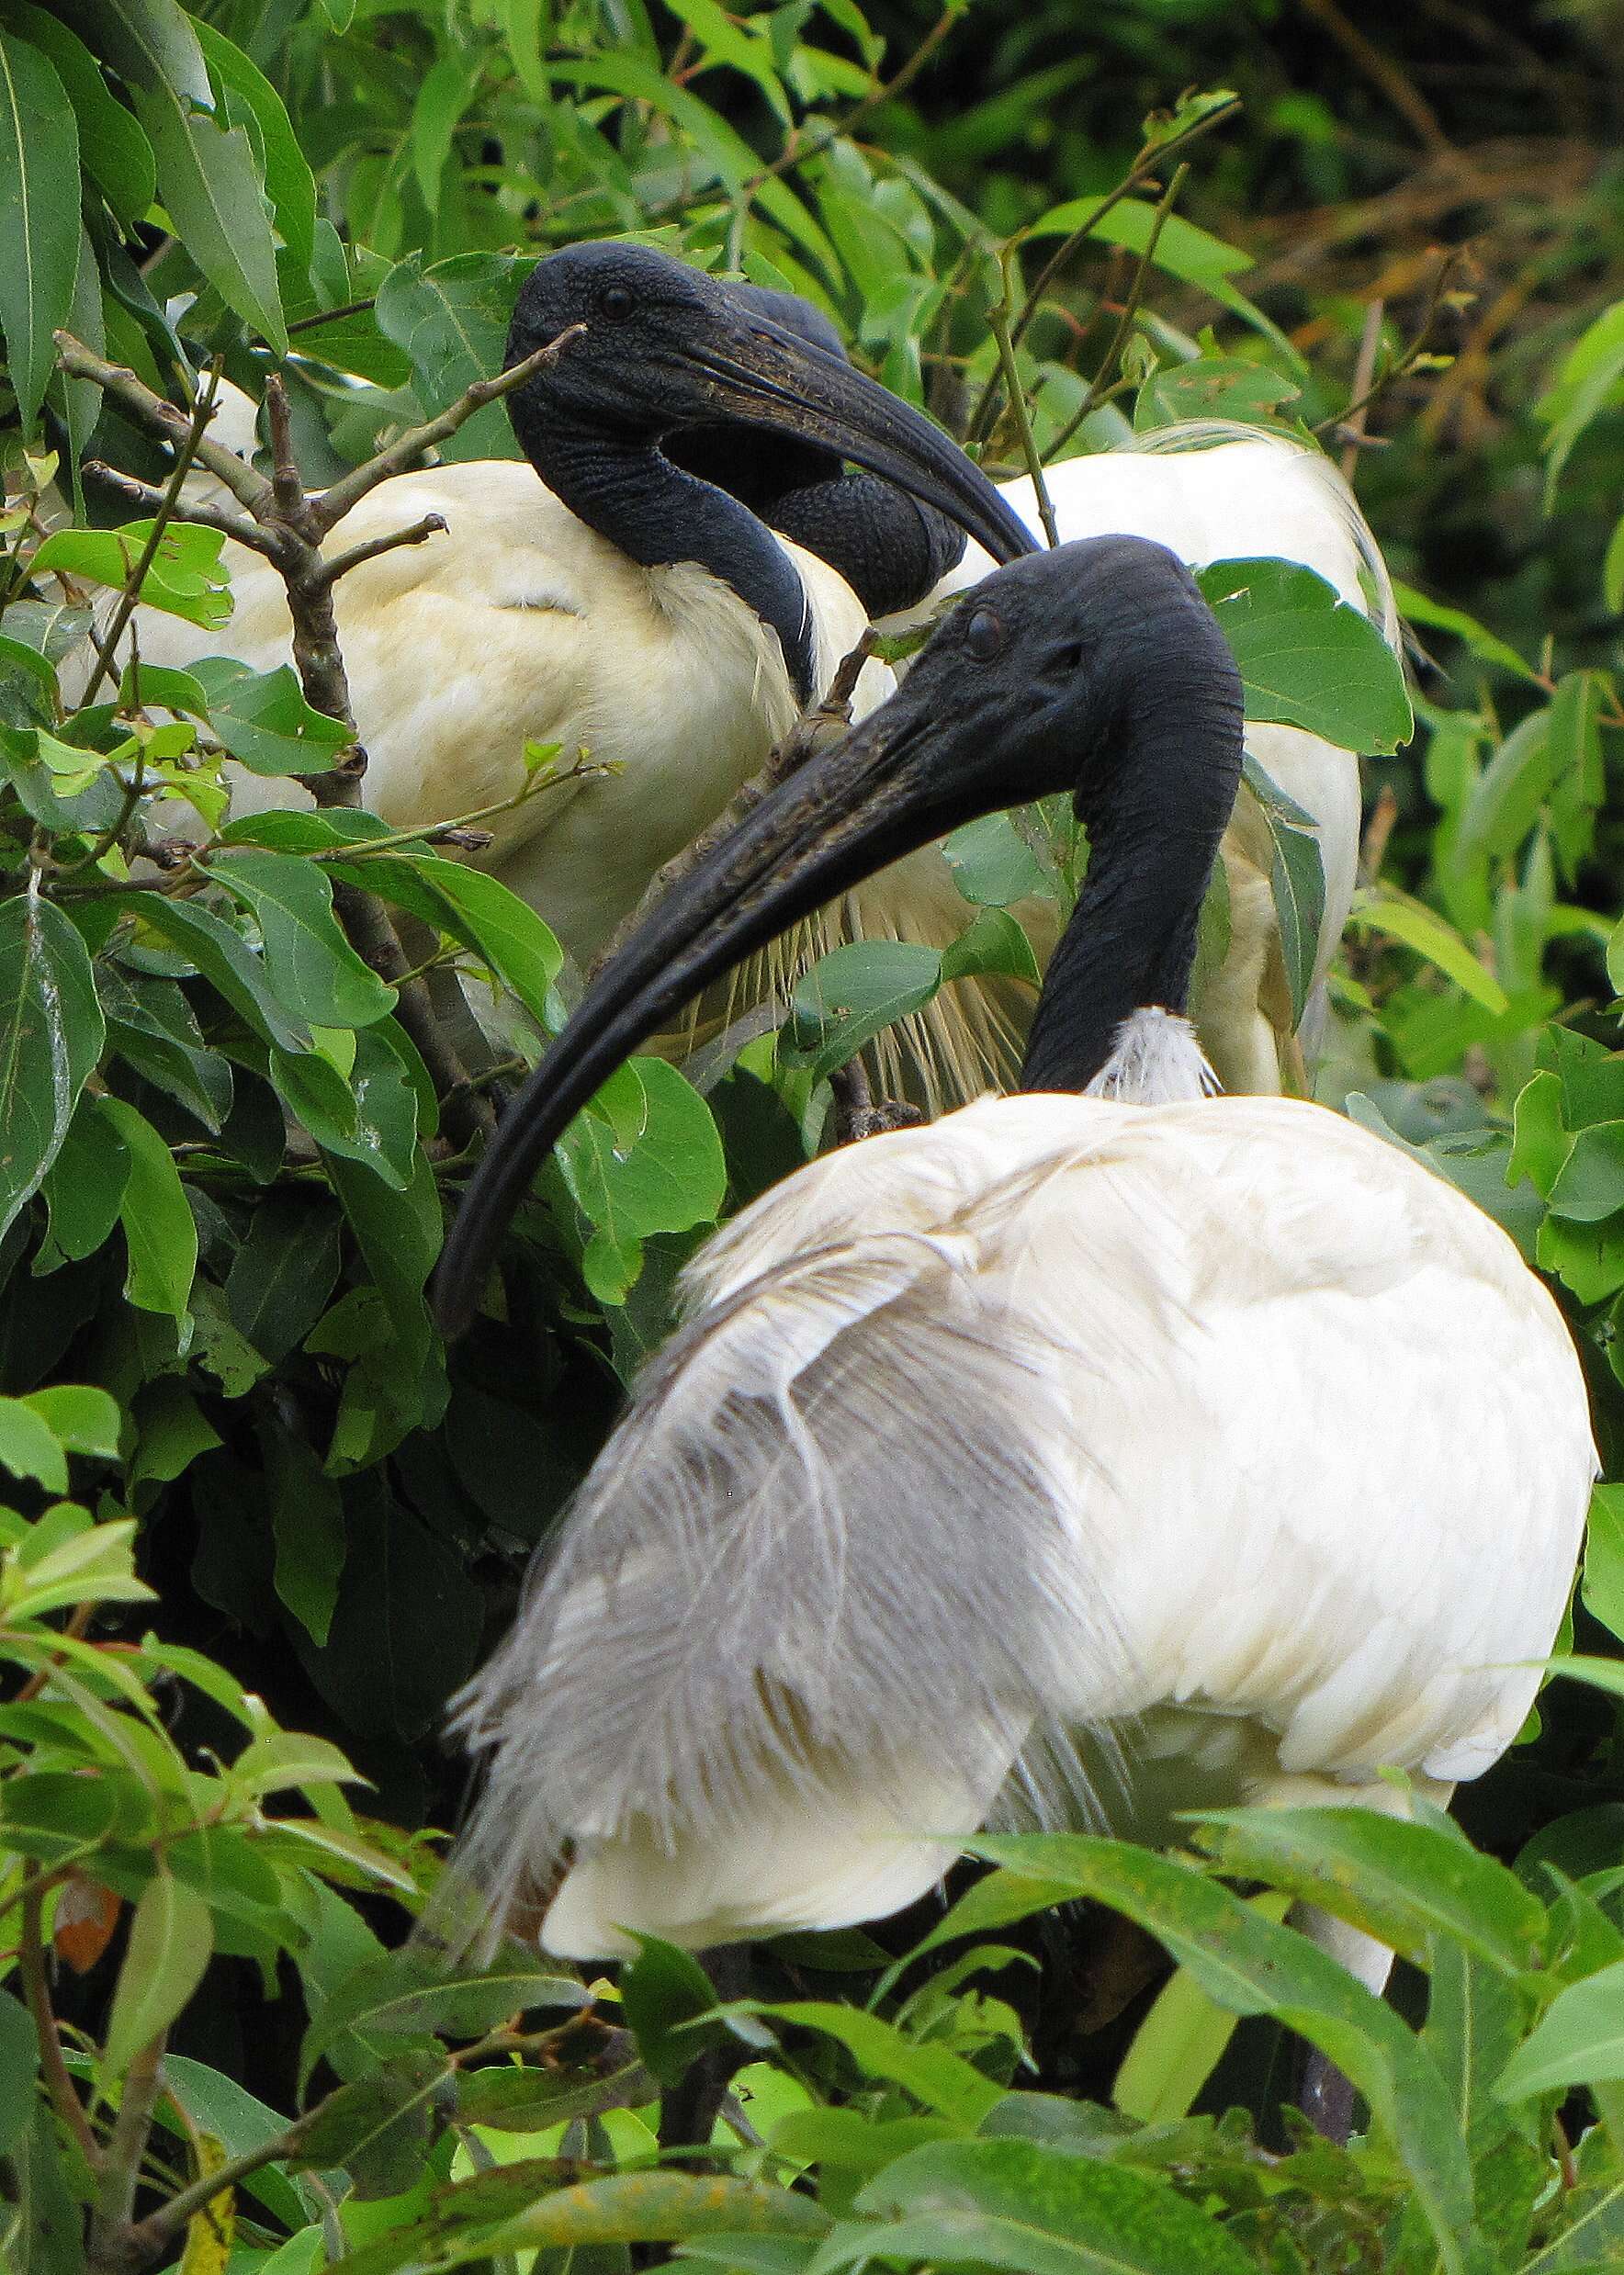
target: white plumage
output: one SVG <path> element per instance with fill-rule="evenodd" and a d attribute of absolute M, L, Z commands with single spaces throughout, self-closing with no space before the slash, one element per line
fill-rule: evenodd
<path fill-rule="evenodd" d="M 1318 1799 L 1402 1808 L 1384 1770 L 1440 1802 L 1512 1742 L 1569 1593 L 1596 1459 L 1582 1371 L 1555 1302 L 1505 1233 L 1458 1191 L 1377 1137 L 1302 1099 L 1221 1097 L 1186 1017 L 1198 912 L 1242 773 L 1241 685 L 1222 635 L 1186 571 L 1160 546 L 1112 536 L 1021 560 L 960 602 L 887 705 L 773 794 L 621 951 L 510 1111 L 464 1201 L 435 1291 L 443 1321 L 466 1320 L 534 1160 L 666 1008 L 843 877 L 958 818 L 1072 785 L 1093 850 L 1083 894 L 1050 966 L 1018 1095 L 847 1148 L 800 1170 L 707 1244 L 685 1276 L 686 1323 L 639 1380 L 630 1410 L 583 1486 L 514 1632 L 463 1698 L 459 1728 L 490 1763 L 466 1854 L 495 1904 L 551 1895 L 543 1941 L 569 1956 L 625 1954 L 628 1930 L 696 1945 L 874 1917 L 927 1891 L 970 1832 L 991 1819 L 1102 1821 L 1155 1841 L 1179 1807 Z M 1320 1920 L 1325 1943 L 1379 1983 L 1390 1955 Z"/>
<path fill-rule="evenodd" d="M 652 1368 L 570 1520 L 561 1560 L 464 1708 L 464 1728 L 500 1745 L 475 1844 L 503 1888 L 574 1839 L 574 1857 L 543 1929 L 547 1947 L 581 1958 L 624 1954 L 628 1925 L 694 1945 L 875 1917 L 926 1891 L 977 1825 L 1046 1786 L 1055 1738 L 1115 1738 L 1122 1765 L 1092 1796 L 1102 1819 L 1141 1837 L 1165 1836 L 1169 1808 L 1236 1798 L 1392 1802 L 1381 1769 L 1408 1770 L 1436 1798 L 1497 1759 L 1524 1719 L 1569 1590 L 1595 1460 L 1582 1376 L 1560 1313 L 1505 1234 L 1459 1193 L 1362 1130 L 1301 1100 L 1220 1098 L 1153 1106 L 1043 1094 L 993 1101 L 836 1153 L 765 1196 L 705 1249 L 684 1281 L 691 1323 Z M 1460 1354 L 1494 1391 L 1460 1427 Z M 648 1652 L 633 1681 L 603 1679 L 631 1634 Z M 737 1657 L 736 1640 L 768 1635 L 773 1648 Z"/>

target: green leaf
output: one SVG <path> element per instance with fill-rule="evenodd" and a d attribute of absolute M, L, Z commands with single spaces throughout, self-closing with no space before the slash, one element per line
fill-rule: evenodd
<path fill-rule="evenodd" d="M 1140 432 L 1189 420 L 1221 419 L 1267 427 L 1283 403 L 1300 397 L 1301 387 L 1270 368 L 1238 357 L 1203 356 L 1188 363 L 1159 366 L 1146 379 L 1135 400 L 1133 425 Z"/>
<path fill-rule="evenodd" d="M 1624 1484 L 1599 1484 L 1593 1490 L 1583 1568 L 1582 1593 L 1586 1608 L 1613 1634 L 1624 1640 Z"/>
<path fill-rule="evenodd" d="M 591 2181 L 547 2197 L 488 2234 L 481 2253 L 621 2242 L 679 2240 L 686 2236 L 731 2233 L 818 2237 L 828 2232 L 828 2214 L 806 2198 L 776 2185 L 724 2178 L 652 2171 Z M 477 2255 L 458 2249 L 458 2259 Z"/>
<path fill-rule="evenodd" d="M 419 1150 L 406 1190 L 396 1194 L 373 1170 L 334 1156 L 328 1157 L 328 1174 L 359 1244 L 365 1263 L 387 1306 L 396 1338 L 394 1360 L 408 1385 L 418 1382 L 434 1344 L 423 1290 L 443 1244 L 444 1224 L 434 1168 Z"/>
<path fill-rule="evenodd" d="M 1510 2100 L 1578 2085 L 1624 2080 L 1624 1960 L 1561 1990 L 1537 2025 L 1503 2070 L 1495 2089 L 1503 2099 Z"/>
<path fill-rule="evenodd" d="M 327 771 L 355 739 L 351 727 L 315 710 L 305 701 L 299 681 L 290 666 L 285 664 L 263 674 L 227 658 L 205 658 L 193 664 L 191 675 L 200 687 L 211 727 L 226 749 L 253 773 L 272 777 L 317 773 Z"/>
<path fill-rule="evenodd" d="M 719 2024 L 701 2029 L 691 2026 L 715 2013 L 718 2000 L 709 1976 L 691 1954 L 653 1936 L 638 1934 L 638 1957 L 621 1974 L 621 2000 L 646 2067 L 661 2088 L 677 2083 L 695 2058 L 727 2033 Z"/>
<path fill-rule="evenodd" d="M 984 817 L 955 830 L 945 841 L 942 850 L 962 896 L 975 906 L 1003 908 L 1032 895 L 1045 892 L 1049 884 L 1043 866 L 1020 832 L 1013 815 L 1002 813 Z"/>
<path fill-rule="evenodd" d="M 166 525 L 137 590 L 143 603 L 210 630 L 220 629 L 231 614 L 229 573 L 220 559 L 224 539 L 219 531 L 176 521 Z M 144 551 L 153 525 L 149 519 L 106 530 L 63 529 L 48 535 L 33 557 L 33 573 L 62 572 L 119 589 L 126 586 Z"/>
<path fill-rule="evenodd" d="M 1111 2090 L 1113 2106 L 1146 2125 L 1167 2124 L 1186 2115 L 1227 2048 L 1238 2019 L 1214 2000 L 1188 1968 L 1178 1967 L 1156 1994 L 1119 2067 Z M 1246 1899 L 1248 1906 L 1274 1922 L 1284 1919 L 1291 1898 L 1268 1890 Z"/>
<path fill-rule="evenodd" d="M 127 1298 L 140 1309 L 168 1314 L 180 1321 L 186 1316 L 197 1259 L 197 1227 L 169 1147 L 137 1109 L 108 1094 L 98 1099 L 98 1108 L 127 1151 L 130 1170 L 118 1209 L 128 1248 Z"/>
<path fill-rule="evenodd" d="M 271 1068 L 279 1095 L 325 1152 L 360 1164 L 397 1190 L 403 1190 L 412 1179 L 416 1156 L 417 1099 L 403 1064 L 382 1030 L 364 1030 L 355 1037 L 355 1053 L 350 1080 L 317 1052 L 297 1056 L 272 1052 Z"/>
<path fill-rule="evenodd" d="M 36 1412 L 68 1452 L 111 1460 L 118 1458 L 122 1415 L 117 1401 L 106 1391 L 93 1386 L 62 1384 L 28 1393 L 23 1402 Z"/>
<path fill-rule="evenodd" d="M 976 1840 L 971 1848 L 1025 1876 L 1111 1904 L 1153 1932 L 1219 2003 L 1240 2014 L 1269 2013 L 1312 2041 L 1353 2080 L 1403 2157 L 1446 2269 L 1462 2275 L 1472 2208 L 1471 2173 L 1441 2078 L 1399 2016 L 1296 1931 L 1257 1918 L 1238 1897 L 1172 1859 L 1130 1844 L 1081 1836 L 1032 1835 Z"/>
<path fill-rule="evenodd" d="M 1395 751 L 1411 738 L 1415 726 L 1401 668 L 1379 629 L 1359 610 L 1341 602 L 1331 586 L 1309 569 L 1276 558 L 1219 561 L 1196 571 L 1197 582 L 1225 634 L 1243 680 L 1246 716 L 1254 721 L 1294 724 L 1348 750 L 1373 754 Z"/>
<path fill-rule="evenodd" d="M 1524 680 L 1539 684 L 1539 676 L 1514 649 L 1464 611 L 1437 602 L 1412 586 L 1394 580 L 1393 588 L 1394 602 L 1402 616 L 1414 623 L 1444 631 L 1460 639 L 1472 654 Z"/>
<path fill-rule="evenodd" d="M 107 1027 L 108 1044 L 135 1070 L 178 1102 L 211 1134 L 219 1133 L 232 1107 L 233 1086 L 230 1064 L 220 1054 L 208 1049 L 188 1002 L 177 984 L 172 980 L 138 978 L 106 962 L 97 970 L 98 987 Z"/>
<path fill-rule="evenodd" d="M 9 377 L 17 394 L 25 430 L 33 428 L 55 363 L 54 331 L 68 322 L 79 258 L 79 142 L 74 113 L 53 65 L 38 49 L 0 29 L 0 240 L 7 249 L 0 265 L 0 327 L 5 333 Z"/>
<path fill-rule="evenodd" d="M 330 1203 L 314 1195 L 272 1192 L 254 1210 L 246 1237 L 232 1261 L 224 1285 L 228 1308 L 234 1325 L 268 1361 L 278 1365 L 314 1326 L 326 1306 L 340 1267 L 339 1223 Z"/>
<path fill-rule="evenodd" d="M 342 1497 L 335 1482 L 325 1474 L 311 1449 L 301 1440 L 280 1429 L 265 1431 L 261 1438 L 276 1547 L 274 1582 L 278 1598 L 319 1646 L 327 1642 L 346 1552 Z"/>
<path fill-rule="evenodd" d="M 1256 2275 L 1255 2262 L 1218 2224 L 1164 2182 L 1122 2166 L 1027 2140 L 1008 2138 L 928 2144 L 893 2162 L 859 2193 L 855 2208 L 885 2224 L 843 2224 L 828 2240 L 812 2264 L 818 2273 L 870 2258 L 973 2263 L 1032 2275 Z"/>
<path fill-rule="evenodd" d="M 1283 966 L 1291 996 L 1293 1023 L 1301 1021 L 1312 985 L 1325 910 L 1325 872 L 1318 837 L 1307 816 L 1283 794 L 1248 752 L 1243 758 L 1243 780 L 1255 798 L 1269 833 L 1272 847 L 1271 884 Z"/>
<path fill-rule="evenodd" d="M 416 253 L 396 265 L 378 289 L 376 310 L 379 329 L 409 355 L 412 366 L 417 395 L 430 416 L 445 409 L 476 380 L 491 377 L 503 367 L 507 332 L 518 287 L 532 265 L 526 260 L 484 253 L 464 253 L 424 267 Z M 475 414 L 441 448 L 447 461 L 521 457 L 504 404 L 496 401 Z"/>
<path fill-rule="evenodd" d="M 1000 2099 L 1003 2089 L 948 2048 L 908 2038 L 893 2024 L 875 2015 L 830 2002 L 797 2001 L 779 2004 L 753 2004 L 737 2009 L 823 2033 L 846 2047 L 866 2075 L 899 2085 L 922 2105 L 970 2130 L 978 2125 Z"/>
<path fill-rule="evenodd" d="M 131 113 L 114 97 L 94 56 L 80 39 L 53 15 L 26 0 L 13 0 L 10 12 L 22 34 L 49 58 L 62 82 L 76 118 L 82 163 L 120 221 L 130 226 L 142 220 L 156 194 L 155 172 L 150 146 Z"/>
<path fill-rule="evenodd" d="M 1513 1978 L 1537 1964 L 1546 1928 L 1544 1909 L 1511 1871 L 1454 1834 L 1362 1808 L 1325 1808 L 1203 1811 L 1195 1837 L 1228 1877 L 1266 1879 L 1357 1925 L 1411 1958 L 1425 1962 L 1433 1938 L 1440 1936 L 1458 1942 Z"/>
<path fill-rule="evenodd" d="M 288 349 L 277 288 L 274 241 L 253 146 L 242 126 L 227 128 L 217 113 L 214 91 L 193 26 L 175 0 L 70 0 L 63 12 L 77 21 L 94 51 L 107 58 L 125 81 L 153 152 L 160 194 L 186 250 L 230 308 L 282 355 Z"/>
<path fill-rule="evenodd" d="M 34 2022 L 25 2004 L 6 1991 L 0 1991 L 0 2157 L 13 2154 L 26 2129 L 34 2106 L 34 2084 L 39 2063 L 39 2046 Z"/>
<path fill-rule="evenodd" d="M 182 953 L 209 979 L 229 1004 L 266 1042 L 290 1053 L 306 1051 L 311 1042 L 309 1027 L 282 1004 L 269 982 L 264 963 L 231 926 L 196 901 L 180 901 L 160 895 L 133 892 L 118 903 L 124 913 L 134 915 Z"/>
<path fill-rule="evenodd" d="M 579 2010 L 591 2002 L 580 1980 L 530 1965 L 511 1951 L 488 1966 L 457 1966 L 438 1962 L 424 1951 L 409 1948 L 359 1970 L 335 1987 L 306 2034 L 300 2055 L 299 2082 L 301 2094 L 315 2066 L 343 2031 L 355 2029 L 367 2038 L 441 2034 L 458 2040 L 479 2038 L 510 2015 L 536 2008 Z"/>
<path fill-rule="evenodd" d="M 66 915 L 31 891 L 16 895 L 0 908 L 0 1233 L 4 1233 L 38 1188 L 67 1135 L 79 1091 L 99 1058 L 105 1040 L 104 1022 L 84 940 Z"/>
<path fill-rule="evenodd" d="M 1537 414 L 1550 428 L 1545 445 L 1548 462 L 1545 492 L 1546 511 L 1551 511 L 1556 486 L 1573 449 L 1589 424 L 1608 403 L 1624 374 L 1624 300 L 1616 301 L 1591 323 L 1566 357 L 1555 385 L 1536 406 Z"/>
<path fill-rule="evenodd" d="M 917 943 L 882 940 L 847 944 L 820 958 L 795 988 L 787 1042 L 818 1081 L 847 1063 L 874 1034 L 931 1001 L 942 983 L 942 952 Z"/>
<path fill-rule="evenodd" d="M 365 1027 L 392 1009 L 396 994 L 358 956 L 340 930 L 333 913 L 332 886 L 315 863 L 272 854 L 231 850 L 212 855 L 208 873 L 254 916 L 262 935 L 266 970 L 278 998 L 300 1019 L 326 1028 Z"/>
<path fill-rule="evenodd" d="M 1422 904 L 1385 886 L 1358 893 L 1348 921 L 1356 930 L 1394 940 L 1423 956 L 1475 1001 L 1498 1018 L 1509 1009 L 1507 996 L 1494 974 L 1478 960 L 1458 930 Z"/>
<path fill-rule="evenodd" d="M 413 97 L 409 132 L 413 171 L 427 210 L 434 215 L 439 205 L 441 174 L 451 152 L 455 132 L 464 114 L 479 95 L 478 76 L 463 51 L 454 48 L 441 54 L 424 73 Z"/>
<path fill-rule="evenodd" d="M 46 1420 L 20 1400 L 0 1396 L 0 1465 L 18 1478 L 32 1478 L 51 1492 L 62 1493 L 68 1490 L 68 1469 L 64 1452 Z"/>
<path fill-rule="evenodd" d="M 620 1068 L 568 1130 L 558 1148 L 558 1162 L 570 1191 L 591 1222 L 615 1243 L 637 1241 L 654 1233 L 681 1232 L 715 1220 L 725 1198 L 727 1171 L 719 1137 L 708 1107 L 677 1070 L 660 1060 L 638 1058 Z"/>
<path fill-rule="evenodd" d="M 308 275 L 312 261 L 316 200 L 315 181 L 280 96 L 250 58 L 205 19 L 196 15 L 189 19 L 215 84 L 242 100 L 257 126 L 264 154 L 265 186 L 272 202 L 277 227 L 298 276 Z"/>
<path fill-rule="evenodd" d="M 98 2075 L 105 2083 L 121 2078 L 136 2055 L 176 2019 L 201 1981 L 213 1949 L 213 1920 L 208 1902 L 198 1892 L 165 1871 L 150 1880 L 136 1904 L 124 1960 L 120 1968 Z"/>

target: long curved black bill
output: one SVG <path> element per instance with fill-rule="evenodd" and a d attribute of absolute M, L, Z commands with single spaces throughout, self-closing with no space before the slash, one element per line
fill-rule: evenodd
<path fill-rule="evenodd" d="M 504 1232 L 540 1164 L 570 1121 L 616 1068 L 706 986 L 770 940 L 876 869 L 967 819 L 1009 803 L 1009 789 L 994 781 L 968 784 L 930 761 L 942 726 L 910 681 L 890 702 L 778 788 L 671 893 L 594 981 L 565 1030 L 511 1102 L 464 1196 L 434 1283 L 434 1316 L 448 1340 L 469 1325 Z"/>
<path fill-rule="evenodd" d="M 1030 531 L 981 471 L 929 419 L 844 360 L 758 313 L 683 344 L 683 361 L 703 376 L 716 418 L 795 434 L 897 484 L 964 529 L 1001 564 L 1039 550 Z"/>

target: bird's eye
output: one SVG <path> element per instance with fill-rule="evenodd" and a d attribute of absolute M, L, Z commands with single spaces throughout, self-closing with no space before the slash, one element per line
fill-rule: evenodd
<path fill-rule="evenodd" d="M 1005 632 L 1000 620 L 990 611 L 981 608 L 970 619 L 964 633 L 964 648 L 976 660 L 988 661 L 997 658 L 1002 651 L 1005 645 Z"/>
<path fill-rule="evenodd" d="M 630 316 L 635 307 L 635 298 L 630 289 L 623 286 L 614 285 L 605 288 L 600 296 L 598 304 L 601 314 L 610 321 L 620 321 Z"/>

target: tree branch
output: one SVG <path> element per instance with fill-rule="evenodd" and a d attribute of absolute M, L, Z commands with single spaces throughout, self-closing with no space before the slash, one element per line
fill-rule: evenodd
<path fill-rule="evenodd" d="M 449 526 L 439 513 L 430 512 L 410 527 L 373 539 L 365 541 L 336 556 L 327 558 L 322 574 L 325 581 L 330 585 L 358 566 L 400 546 L 421 545 L 434 534 L 445 534 Z"/>
<path fill-rule="evenodd" d="M 43 1901 L 53 1881 L 47 1874 L 25 1885 L 21 1897 L 21 1943 L 19 1964 L 27 2005 L 36 2029 L 45 2085 L 57 2113 L 73 2137 L 93 2173 L 99 2173 L 104 2157 L 66 2067 L 44 1973 Z"/>
<path fill-rule="evenodd" d="M 549 365 L 586 332 L 586 325 L 577 322 L 524 360 L 491 378 L 473 382 L 457 402 L 433 419 L 407 432 L 369 460 L 325 490 L 312 503 L 316 527 L 325 535 L 367 494 L 383 481 L 415 466 L 429 451 L 456 433 L 478 411 L 507 395 Z"/>
<path fill-rule="evenodd" d="M 148 389 L 132 369 L 107 362 L 64 330 L 53 335 L 62 366 L 71 377 L 92 380 L 114 397 L 141 424 L 178 448 L 191 431 L 191 417 Z M 256 521 L 275 501 L 271 484 L 231 450 L 204 435 L 196 445 L 196 460 L 216 475 Z"/>

